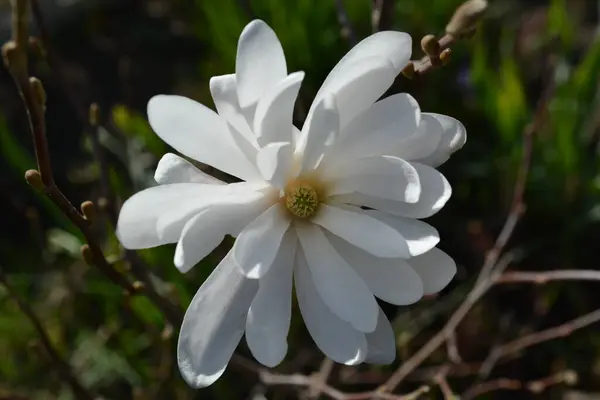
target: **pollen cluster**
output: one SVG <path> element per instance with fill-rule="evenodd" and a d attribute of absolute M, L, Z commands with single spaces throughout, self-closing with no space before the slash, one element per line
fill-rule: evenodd
<path fill-rule="evenodd" d="M 285 189 L 283 200 L 286 208 L 290 213 L 296 217 L 304 219 L 313 216 L 317 210 L 320 202 L 318 193 L 314 186 L 307 182 L 303 181 L 298 181 L 288 184 Z"/>

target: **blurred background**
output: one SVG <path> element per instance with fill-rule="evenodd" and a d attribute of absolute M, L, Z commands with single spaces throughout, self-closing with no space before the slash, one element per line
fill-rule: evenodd
<path fill-rule="evenodd" d="M 442 327 L 470 289 L 508 214 L 523 152 L 524 132 L 544 94 L 550 93 L 546 113 L 533 139 L 532 166 L 525 194 L 526 212 L 506 248 L 518 255 L 508 270 L 598 269 L 600 237 L 600 160 L 598 156 L 600 128 L 600 2 L 595 0 L 491 0 L 488 13 L 473 37 L 453 45 L 452 63 L 415 80 L 399 77 L 390 92 L 410 92 L 425 111 L 451 115 L 464 123 L 468 133 L 467 145 L 440 168 L 453 186 L 453 197 L 442 211 L 430 220 L 443 237 L 440 246 L 458 262 L 458 277 L 441 293 L 409 307 L 385 307 L 397 333 L 398 357 L 394 366 L 335 367 L 329 384 L 347 392 L 372 390 Z M 56 183 L 75 206 L 90 199 L 99 207 L 92 229 L 109 262 L 126 272 L 134 262 L 149 267 L 157 292 L 183 309 L 223 254 L 222 248 L 184 276 L 172 265 L 173 245 L 126 255 L 112 232 L 117 205 L 136 191 L 153 184 L 154 166 L 169 149 L 150 129 L 144 112 L 149 97 L 161 93 L 186 95 L 212 107 L 208 86 L 210 76 L 234 72 L 237 39 L 244 25 L 257 16 L 273 26 L 284 46 L 289 69 L 306 71 L 295 118 L 300 125 L 321 81 L 354 41 L 372 33 L 371 0 L 40 0 L 55 60 L 45 58 L 37 45 L 30 51 L 30 72 L 44 83 L 47 93 L 48 139 Z M 9 73 L 0 67 L 0 264 L 13 290 L 36 312 L 60 357 L 70 364 L 80 384 L 106 399 L 294 399 L 300 396 L 298 387 L 266 386 L 255 373 L 232 363 L 217 384 L 199 391 L 190 390 L 180 377 L 174 358 L 178 331 L 145 296 L 129 296 L 81 258 L 82 234 L 49 200 L 26 184 L 23 172 L 36 166 L 25 111 Z M 472 309 L 455 333 L 461 359 L 449 364 L 448 382 L 457 394 L 482 381 L 477 367 L 494 347 L 533 332 L 556 326 L 600 307 L 599 282 L 558 281 L 540 285 L 525 284 L 496 286 Z M 499 362 L 484 380 L 505 378 L 526 383 L 566 373 L 569 379 L 559 379 L 538 392 L 529 389 L 499 390 L 471 397 L 481 399 L 600 399 L 600 356 L 600 327 L 599 323 L 540 344 Z M 0 288 L 0 399 L 70 399 L 75 398 L 50 361 L 29 318 L 19 308 L 5 286 Z M 431 33 L 439 37 L 461 0 L 397 0 L 380 24 L 410 33 L 414 39 L 413 58 L 420 59 L 419 38 Z M 289 336 L 290 351 L 277 372 L 309 374 L 318 370 L 323 359 L 296 313 Z M 0 43 L 10 40 L 10 2 L 0 0 Z M 432 382 L 426 369 L 420 369 L 402 385 L 402 393 Z M 95 101 L 100 107 L 100 127 L 96 131 L 87 124 L 88 106 Z M 424 366 L 446 365 L 448 358 L 444 346 L 430 357 Z M 340 6 L 345 10 L 352 29 L 339 25 Z M 443 399 L 436 385 L 422 398 Z M 237 352 L 249 356 L 243 340 Z M 32 36 L 41 33 L 32 21 Z"/>

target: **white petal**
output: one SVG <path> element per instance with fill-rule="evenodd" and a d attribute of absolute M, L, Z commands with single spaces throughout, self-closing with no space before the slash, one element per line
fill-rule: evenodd
<path fill-rule="evenodd" d="M 406 160 L 419 160 L 431 156 L 439 146 L 442 136 L 443 129 L 441 123 L 434 117 L 426 113 L 422 113 L 418 128 L 412 136 L 405 140 L 393 150 L 390 154 Z"/>
<path fill-rule="evenodd" d="M 253 166 L 255 165 L 258 152 L 259 149 L 255 137 L 249 138 L 241 133 L 237 128 L 232 125 L 228 123 L 228 127 L 233 141 L 238 148 L 245 157 L 247 161 L 251 163 Z"/>
<path fill-rule="evenodd" d="M 404 237 L 396 230 L 387 224 L 377 219 L 360 212 L 359 208 L 356 212 L 322 204 L 317 215 L 311 221 L 321 226 L 350 243 L 378 257 L 403 257 L 407 258 L 410 256 Z"/>
<path fill-rule="evenodd" d="M 449 183 L 443 175 L 434 169 L 425 165 L 411 162 L 411 165 L 417 170 L 421 186 L 421 194 L 418 201 L 413 204 L 366 195 L 362 193 L 354 193 L 337 196 L 333 196 L 330 200 L 334 201 L 377 209 L 392 214 L 412 218 L 426 218 L 431 216 L 438 212 L 444 206 L 451 196 L 452 191 Z"/>
<path fill-rule="evenodd" d="M 226 234 L 235 236 L 248 224 L 268 208 L 271 202 L 269 198 L 262 193 L 249 193 L 231 198 L 227 204 L 219 204 L 206 208 L 187 222 L 184 227 L 176 248 L 174 259 L 175 266 L 182 272 L 186 272 L 208 255 L 214 248 L 220 244 Z"/>
<path fill-rule="evenodd" d="M 284 213 L 279 204 L 275 204 L 258 217 L 242 230 L 233 247 L 233 254 L 235 261 L 240 268 L 243 274 L 250 278 L 261 278 L 271 268 L 280 246 L 284 235 L 290 224 L 290 220 Z"/>
<path fill-rule="evenodd" d="M 391 324 L 380 307 L 377 326 L 374 332 L 366 334 L 367 344 L 368 350 L 365 362 L 373 364 L 378 364 L 389 365 L 395 360 L 396 354 L 396 342 L 394 333 Z"/>
<path fill-rule="evenodd" d="M 241 107 L 246 107 L 256 103 L 263 94 L 287 76 L 286 62 L 282 46 L 273 30 L 264 22 L 260 20 L 254 20 L 245 27 L 240 36 L 238 43 L 236 62 L 236 74 L 238 86 L 238 99 Z"/>
<path fill-rule="evenodd" d="M 258 143 L 262 146 L 274 142 L 292 142 L 293 138 L 293 113 L 296 100 L 304 76 L 304 72 L 296 72 L 289 75 L 268 91 L 260 100 L 256 110 L 254 122 L 254 130 L 257 136 Z"/>
<path fill-rule="evenodd" d="M 325 355 L 336 362 L 348 365 L 356 365 L 363 361 L 367 352 L 367 345 L 364 333 L 356 331 L 350 324 L 341 320 L 337 315 L 333 313 L 323 301 L 315 285 L 315 280 L 310 271 L 302 251 L 297 251 L 296 263 L 294 275 L 296 291 L 300 310 L 307 329 L 318 347 Z"/>
<path fill-rule="evenodd" d="M 240 182 L 226 185 L 201 185 L 206 186 L 208 190 L 201 191 L 197 189 L 188 196 L 182 196 L 176 207 L 172 207 L 161 210 L 159 217 L 156 222 L 156 229 L 160 238 L 172 242 L 177 241 L 186 223 L 194 216 L 204 209 L 214 206 L 225 204 L 237 203 L 262 198 L 268 194 L 266 182 L 255 183 Z M 199 185 L 201 184 L 189 184 L 192 185 Z"/>
<path fill-rule="evenodd" d="M 371 332 L 375 329 L 377 321 L 377 303 L 367 285 L 336 251 L 320 228 L 312 224 L 296 224 L 297 233 L 317 290 L 323 300 L 331 310 L 343 320 L 348 322 L 356 329 L 362 332 Z"/>
<path fill-rule="evenodd" d="M 157 183 L 162 185 L 176 183 L 199 183 L 220 185 L 224 185 L 226 183 L 205 173 L 186 160 L 179 156 L 172 153 L 167 153 L 160 159 L 155 172 L 154 178 Z"/>
<path fill-rule="evenodd" d="M 341 254 L 345 259 L 365 282 L 374 295 L 383 300 L 389 303 L 397 305 L 407 305 L 412 304 L 421 299 L 423 295 L 423 284 L 420 277 L 406 261 L 401 259 L 387 259 L 375 257 L 331 235 L 327 235 L 331 243 L 339 254 Z"/>
<path fill-rule="evenodd" d="M 178 183 L 151 187 L 135 194 L 124 203 L 119 215 L 117 226 L 117 236 L 124 247 L 130 249 L 141 249 L 155 247 L 163 244 L 176 242 L 183 228 L 183 224 L 177 227 L 172 235 L 159 235 L 158 222 L 161 218 L 169 215 L 172 210 L 179 210 L 184 214 L 189 212 L 193 214 L 196 209 L 198 199 L 207 198 L 214 199 L 215 194 L 219 193 L 221 188 L 228 187 L 219 185 L 190 183 Z"/>
<path fill-rule="evenodd" d="M 323 160 L 324 165 L 331 167 L 349 160 L 375 155 L 388 155 L 393 154 L 393 150 L 401 146 L 413 136 L 419 125 L 421 117 L 419 105 L 413 97 L 403 93 L 393 95 L 375 103 L 362 114 L 355 119 L 340 133 L 340 137 L 326 154 Z"/>
<path fill-rule="evenodd" d="M 293 148 L 290 142 L 276 142 L 268 144 L 259 151 L 257 155 L 257 166 L 263 178 L 274 186 L 282 189 L 284 188 L 289 178 L 293 162 Z"/>
<path fill-rule="evenodd" d="M 435 248 L 430 251 L 418 257 L 411 258 L 408 262 L 421 278 L 424 288 L 425 294 L 431 294 L 436 293 L 445 288 L 455 275 L 457 270 L 456 265 L 453 259 L 441 250 Z"/>
<path fill-rule="evenodd" d="M 258 281 L 245 279 L 239 272 L 233 261 L 230 253 L 221 262 L 197 292 L 187 310 L 181 327 L 178 344 L 177 355 L 179 368 L 184 378 L 189 385 L 196 388 L 206 387 L 215 382 L 223 373 L 244 332 L 246 315 L 251 302 L 258 289 Z"/>
<path fill-rule="evenodd" d="M 284 358 L 287 351 L 287 339 L 291 318 L 292 277 L 297 239 L 295 232 L 289 230 L 283 241 L 272 267 L 266 275 L 260 279 L 258 292 L 250 307 L 246 323 L 246 341 L 254 357 L 262 364 L 269 367 L 273 367 L 279 364 Z"/>
<path fill-rule="evenodd" d="M 306 136 L 301 137 L 305 141 L 299 144 L 300 151 L 302 154 L 302 161 L 301 170 L 303 171 L 315 169 L 319 163 L 328 146 L 333 143 L 339 132 L 339 113 L 333 96 L 329 95 L 323 97 L 316 106 L 313 117 L 308 123 Z"/>
<path fill-rule="evenodd" d="M 247 181 L 260 180 L 260 175 L 254 165 L 247 159 L 236 145 L 224 119 L 213 111 L 201 104 L 185 97 L 166 95 L 158 95 L 149 100 L 147 112 L 150 124 L 159 137 L 181 153 L 202 163 L 206 164 Z"/>
<path fill-rule="evenodd" d="M 229 74 L 227 75 L 215 76 L 210 79 L 209 84 L 212 97 L 219 115 L 225 118 L 229 124 L 233 126 L 245 137 L 249 140 L 253 140 L 254 135 L 250 127 L 247 122 L 239 103 L 237 95 L 237 83 L 235 74 Z"/>
<path fill-rule="evenodd" d="M 430 113 L 429 115 L 439 121 L 443 128 L 442 138 L 435 152 L 429 156 L 419 160 L 421 163 L 435 167 L 436 167 L 446 162 L 453 153 L 463 147 L 467 139 L 465 126 L 461 122 L 451 117 L 443 115 Z"/>
<path fill-rule="evenodd" d="M 435 228 L 424 222 L 413 218 L 409 218 L 391 215 L 377 210 L 365 210 L 364 213 L 381 221 L 399 232 L 406 241 L 411 257 L 422 255 L 435 247 L 440 242 L 439 234 Z"/>
<path fill-rule="evenodd" d="M 330 174 L 335 174 L 332 185 L 328 192 L 329 195 L 343 194 L 357 192 L 375 197 L 410 203 L 415 203 L 419 200 L 421 193 L 421 185 L 418 173 L 411 163 L 392 156 L 376 156 L 355 160 L 351 163 L 341 165 L 333 170 L 328 170 Z M 324 172 L 326 177 L 329 173 Z"/>

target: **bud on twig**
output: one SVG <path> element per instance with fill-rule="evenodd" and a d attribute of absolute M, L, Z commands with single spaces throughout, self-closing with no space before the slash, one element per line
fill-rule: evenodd
<path fill-rule="evenodd" d="M 476 24 L 481 18 L 487 9 L 488 3 L 486 0 L 468 0 L 458 7 L 446 28 L 445 32 L 458 38 L 467 36 L 473 32 Z"/>
<path fill-rule="evenodd" d="M 414 78 L 416 74 L 414 62 L 410 61 L 409 62 L 404 68 L 402 71 L 402 73 L 406 78 L 410 79 L 414 79 Z"/>
<path fill-rule="evenodd" d="M 45 190 L 45 186 L 43 183 L 41 175 L 39 171 L 35 170 L 31 169 L 33 170 L 27 170 L 25 174 L 25 179 L 27 183 L 35 189 L 41 191 Z"/>
<path fill-rule="evenodd" d="M 93 223 L 95 219 L 96 211 L 95 206 L 92 201 L 84 201 L 81 205 L 81 211 L 85 219 L 91 223 Z"/>
<path fill-rule="evenodd" d="M 440 57 L 439 57 L 442 64 L 442 65 L 446 65 L 450 63 L 452 56 L 452 50 L 449 48 L 448 48 L 441 52 Z"/>
<path fill-rule="evenodd" d="M 90 125 L 95 126 L 99 125 L 99 117 L 100 111 L 99 107 L 97 103 L 92 103 L 89 108 L 89 121 Z"/>
<path fill-rule="evenodd" d="M 93 266 L 95 264 L 93 255 L 89 245 L 86 244 L 81 246 L 81 254 L 83 259 L 89 266 Z"/>
<path fill-rule="evenodd" d="M 422 38 L 421 43 L 421 47 L 424 52 L 431 58 L 435 57 L 435 58 L 439 57 L 441 49 L 438 41 L 434 35 L 428 34 Z"/>
<path fill-rule="evenodd" d="M 32 90 L 35 96 L 36 101 L 40 107 L 45 107 L 47 99 L 47 96 L 44 88 L 43 85 L 39 79 L 34 77 L 30 77 L 29 80 L 31 87 Z"/>

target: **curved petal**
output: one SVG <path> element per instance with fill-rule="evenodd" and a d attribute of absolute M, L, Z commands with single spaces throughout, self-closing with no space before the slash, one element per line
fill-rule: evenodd
<path fill-rule="evenodd" d="M 373 364 L 378 364 L 389 365 L 395 360 L 396 354 L 396 342 L 394 333 L 391 324 L 380 307 L 379 310 L 377 326 L 374 332 L 366 334 L 367 344 L 367 355 L 365 362 Z"/>
<path fill-rule="evenodd" d="M 181 96 L 159 95 L 149 100 L 147 112 L 150 124 L 159 137 L 182 154 L 247 181 L 260 180 L 260 175 L 255 167 L 244 155 L 235 143 L 224 119 L 213 111 L 201 104 L 190 99 Z"/>
<path fill-rule="evenodd" d="M 250 307 L 246 323 L 246 341 L 254 357 L 262 364 L 268 367 L 273 367 L 279 364 L 284 358 L 287 351 L 287 337 L 291 320 L 291 313 L 292 277 L 297 239 L 294 231 L 287 231 L 272 267 L 266 275 L 260 279 L 258 292 Z"/>
<path fill-rule="evenodd" d="M 291 143 L 287 142 L 277 142 L 273 143 L 269 143 L 259 151 L 256 158 L 259 171 L 265 180 L 274 186 L 281 189 L 284 188 L 290 175 L 293 162 L 293 149 Z"/>
<path fill-rule="evenodd" d="M 417 101 L 411 96 L 405 93 L 400 93 L 388 97 L 375 103 L 359 116 L 352 121 L 340 134 L 339 138 L 325 155 L 323 161 L 323 169 L 332 168 L 341 163 L 345 163 L 349 160 L 376 155 L 391 155 L 393 150 L 400 147 L 412 137 L 420 124 L 421 114 Z"/>
<path fill-rule="evenodd" d="M 453 259 L 441 250 L 435 248 L 418 257 L 411 258 L 408 262 L 420 277 L 423 283 L 425 294 L 431 294 L 436 293 L 445 288 L 455 275 L 457 270 L 456 264 Z"/>
<path fill-rule="evenodd" d="M 245 196 L 241 195 L 231 199 L 227 204 L 219 204 L 202 210 L 185 224 L 176 248 L 174 259 L 174 264 L 180 271 L 185 273 L 204 258 L 219 245 L 227 234 L 235 236 L 248 224 L 269 207 L 270 199 L 262 193 L 250 193 Z"/>
<path fill-rule="evenodd" d="M 201 211 L 208 208 L 220 205 L 233 204 L 238 204 L 245 201 L 253 201 L 253 199 L 261 199 L 271 195 L 265 187 L 267 184 L 263 182 L 258 184 L 243 182 L 224 185 L 207 185 L 213 190 L 207 190 L 196 195 L 182 197 L 176 207 L 169 208 L 161 211 L 159 217 L 156 222 L 156 228 L 158 235 L 161 240 L 170 240 L 174 243 L 179 238 L 185 225 L 190 219 Z"/>
<path fill-rule="evenodd" d="M 244 332 L 245 322 L 248 309 L 258 290 L 258 281 L 246 279 L 239 272 L 229 253 L 216 268 L 200 288 L 194 297 L 186 312 L 180 331 L 177 352 L 178 365 L 183 377 L 190 386 L 197 388 L 209 386 L 221 376 L 227 365 Z"/>
<path fill-rule="evenodd" d="M 357 192 L 371 196 L 409 203 L 418 203 L 421 193 L 421 185 L 418 172 L 409 162 L 392 156 L 378 156 L 359 159 L 347 164 L 342 165 L 334 170 L 329 170 L 329 174 L 335 174 L 332 185 L 328 192 L 329 195 L 336 195 Z"/>
<path fill-rule="evenodd" d="M 429 113 L 426 114 L 438 120 L 442 126 L 443 130 L 440 142 L 434 153 L 417 161 L 421 162 L 421 163 L 435 167 L 439 166 L 448 160 L 452 154 L 464 146 L 467 138 L 466 129 L 461 122 L 451 117 L 439 114 Z"/>
<path fill-rule="evenodd" d="M 431 216 L 438 212 L 444 206 L 451 196 L 452 191 L 449 183 L 443 175 L 431 167 L 421 164 L 411 162 L 412 166 L 417 170 L 421 186 L 421 194 L 418 201 L 413 204 L 376 197 L 361 193 L 352 193 L 332 197 L 331 201 L 344 203 L 372 208 L 392 214 L 412 218 L 426 218 Z"/>
<path fill-rule="evenodd" d="M 354 329 L 349 323 L 345 322 L 332 312 L 323 301 L 315 285 L 315 278 L 312 276 L 303 252 L 297 251 L 296 264 L 294 272 L 295 285 L 300 311 L 306 326 L 317 347 L 328 357 L 336 362 L 347 365 L 356 365 L 362 362 L 366 356 L 367 346 L 365 334 Z"/>
<path fill-rule="evenodd" d="M 263 94 L 287 76 L 286 62 L 282 46 L 273 30 L 264 22 L 260 20 L 253 20 L 243 29 L 238 42 L 236 61 L 237 90 L 239 103 L 242 108 L 250 106 L 258 101 Z"/>
<path fill-rule="evenodd" d="M 422 255 L 432 249 L 439 243 L 440 239 L 439 234 L 434 227 L 422 221 L 412 218 L 396 216 L 376 210 L 364 210 L 365 214 L 381 221 L 399 232 L 406 241 L 411 257 Z"/>
<path fill-rule="evenodd" d="M 302 81 L 304 77 L 304 72 L 294 72 L 282 80 L 275 86 L 268 91 L 259 101 L 256 111 L 254 121 L 254 129 L 258 143 L 262 146 L 275 142 L 292 142 L 293 138 L 293 113 L 295 104 Z"/>
<path fill-rule="evenodd" d="M 397 305 L 407 305 L 415 303 L 423 297 L 423 284 L 420 277 L 406 261 L 401 259 L 386 259 L 375 257 L 331 235 L 328 235 L 331 243 L 337 251 L 359 275 L 364 281 L 375 296 L 389 303 Z"/>
<path fill-rule="evenodd" d="M 255 279 L 263 277 L 271 267 L 274 261 L 284 236 L 290 225 L 291 221 L 283 212 L 279 204 L 275 204 L 268 209 L 243 229 L 237 238 L 232 250 L 235 261 L 245 276 Z"/>
<path fill-rule="evenodd" d="M 305 136 L 300 137 L 305 141 L 298 144 L 299 151 L 302 155 L 302 161 L 301 170 L 303 171 L 315 169 L 319 163 L 328 146 L 332 144 L 338 135 L 339 131 L 339 113 L 333 96 L 329 95 L 323 97 L 316 106 L 313 117 L 308 124 Z"/>
<path fill-rule="evenodd" d="M 431 156 L 439 146 L 442 136 L 443 129 L 441 123 L 434 117 L 426 113 L 422 113 L 418 128 L 412 136 L 405 140 L 393 150 L 390 154 L 406 160 L 419 160 Z"/>
<path fill-rule="evenodd" d="M 366 284 L 336 251 L 320 228 L 311 224 L 296 224 L 296 228 L 302 248 L 317 290 L 323 300 L 331 310 L 343 320 L 348 322 L 356 329 L 362 332 L 371 332 L 375 329 L 377 321 L 377 303 Z"/>
<path fill-rule="evenodd" d="M 317 215 L 312 220 L 312 222 L 321 226 L 337 236 L 377 257 L 389 258 L 394 257 L 399 257 L 408 258 L 410 255 L 404 237 L 394 228 L 384 222 L 363 213 L 358 210 L 355 212 L 335 207 L 322 204 Z"/>
<path fill-rule="evenodd" d="M 181 183 L 198 183 L 220 185 L 225 185 L 226 183 L 205 173 L 183 158 L 173 153 L 166 153 L 160 160 L 155 171 L 154 178 L 157 183 L 162 185 L 166 184 Z"/>
<path fill-rule="evenodd" d="M 254 135 L 250 127 L 247 122 L 243 112 L 239 104 L 237 92 L 237 82 L 235 73 L 226 75 L 216 76 L 211 77 L 209 84 L 211 94 L 216 108 L 219 115 L 226 119 L 229 124 L 233 126 L 248 140 L 255 140 Z"/>
<path fill-rule="evenodd" d="M 190 183 L 180 183 L 176 184 L 161 185 L 149 188 L 135 194 L 124 203 L 119 215 L 116 232 L 120 242 L 127 249 L 142 249 L 154 247 L 168 243 L 173 243 L 177 241 L 184 224 L 174 228 L 174 232 L 169 235 L 161 235 L 158 225 L 159 219 L 169 217 L 171 210 L 178 210 L 185 215 L 189 212 L 193 215 L 199 202 L 201 207 L 207 205 L 198 199 L 204 199 L 208 202 L 216 200 L 227 186 L 221 185 Z"/>

